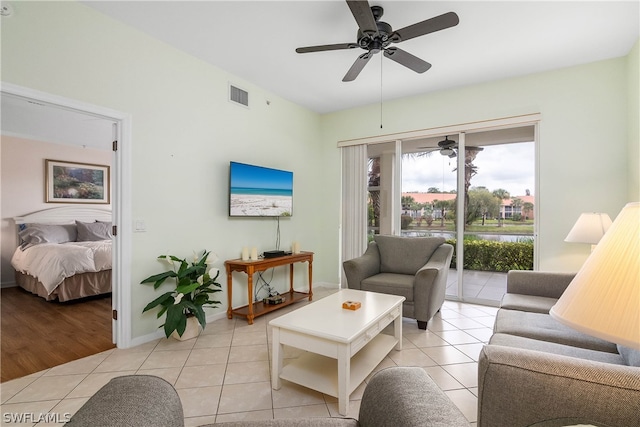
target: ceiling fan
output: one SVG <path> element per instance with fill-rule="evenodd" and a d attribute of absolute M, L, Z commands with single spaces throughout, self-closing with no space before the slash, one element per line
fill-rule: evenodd
<path fill-rule="evenodd" d="M 446 156 L 450 158 L 454 158 L 457 156 L 458 144 L 455 140 L 450 140 L 446 135 L 445 139 L 438 142 L 439 151 L 441 155 Z M 484 147 L 470 146 L 466 146 L 465 149 L 468 152 L 479 152 L 484 150 Z"/>
<path fill-rule="evenodd" d="M 414 24 L 395 31 L 388 23 L 380 21 L 384 11 L 381 6 L 369 6 L 368 0 L 346 0 L 349 7 L 359 27 L 357 34 L 356 43 L 347 43 L 313 46 L 297 48 L 296 53 L 304 53 L 359 48 L 367 51 L 359 56 L 341 81 L 354 81 L 373 55 L 382 51 L 386 57 L 418 73 L 422 73 L 431 68 L 431 64 L 397 47 L 388 47 L 392 43 L 397 43 L 455 26 L 459 23 L 459 18 L 453 11 Z"/>
<path fill-rule="evenodd" d="M 456 157 L 456 153 L 453 148 L 457 148 L 457 142 L 452 140 L 449 140 L 447 135 L 445 139 L 438 142 L 438 146 L 440 147 L 440 154 L 452 158 Z"/>

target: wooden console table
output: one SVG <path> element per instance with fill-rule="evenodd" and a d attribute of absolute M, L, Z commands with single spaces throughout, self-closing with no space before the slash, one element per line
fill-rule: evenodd
<path fill-rule="evenodd" d="M 227 278 L 227 287 L 228 303 L 227 316 L 230 320 L 234 314 L 247 318 L 248 324 L 253 324 L 254 318 L 307 298 L 312 301 L 312 272 L 313 252 L 300 252 L 300 253 L 271 258 L 267 258 L 254 261 L 250 260 L 244 261 L 240 259 L 228 260 L 225 263 Z M 254 273 L 267 270 L 274 267 L 290 265 L 290 288 L 288 292 L 281 294 L 286 300 L 282 303 L 273 305 L 269 304 L 265 304 L 261 301 L 257 302 L 253 302 L 253 277 Z M 232 272 L 236 271 L 247 273 L 248 293 L 248 305 L 236 308 L 232 308 Z M 293 280 L 294 264 L 299 262 L 308 262 L 308 277 L 309 285 L 308 292 L 304 292 L 294 291 L 293 284 Z"/>

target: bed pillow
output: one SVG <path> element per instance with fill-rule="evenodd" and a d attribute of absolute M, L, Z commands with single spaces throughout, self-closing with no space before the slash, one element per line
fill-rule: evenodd
<path fill-rule="evenodd" d="M 103 222 L 97 222 L 89 223 L 78 221 L 76 221 L 77 229 L 77 241 L 93 241 L 108 240 L 112 238 L 111 230 L 112 228 L 111 223 Z"/>
<path fill-rule="evenodd" d="M 32 246 L 44 243 L 64 243 L 77 240 L 77 229 L 75 224 L 43 224 L 33 223 L 31 224 L 27 224 L 25 228 L 19 232 L 19 235 L 21 243 L 20 248 L 24 250 Z"/>

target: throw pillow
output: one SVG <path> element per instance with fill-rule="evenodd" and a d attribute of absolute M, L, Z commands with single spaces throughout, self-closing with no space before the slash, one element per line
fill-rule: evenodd
<path fill-rule="evenodd" d="M 380 271 L 384 273 L 415 274 L 419 269 L 425 265 L 431 256 L 440 245 L 445 242 L 445 238 L 437 237 L 415 238 L 393 236 L 375 235 L 374 239 L 378 247 L 380 254 Z"/>
<path fill-rule="evenodd" d="M 78 232 L 78 236 L 77 241 L 93 241 L 108 240 L 112 238 L 111 230 L 112 228 L 111 223 L 103 222 L 99 222 L 87 223 L 79 221 L 76 221 L 77 228 Z"/>

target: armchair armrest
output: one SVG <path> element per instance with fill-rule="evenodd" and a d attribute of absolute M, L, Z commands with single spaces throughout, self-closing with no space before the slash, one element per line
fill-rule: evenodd
<path fill-rule="evenodd" d="M 453 253 L 453 247 L 449 244 L 443 243 L 435 251 L 424 266 L 419 269 L 414 278 L 414 297 L 415 317 L 419 322 L 426 322 L 433 317 L 443 304 L 445 297 L 448 273 Z"/>
<path fill-rule="evenodd" d="M 380 371 L 373 376 L 366 386 L 361 402 L 358 419 L 361 426 L 368 427 L 383 427 L 392 426 L 415 427 L 469 427 L 469 422 L 449 398 L 433 381 L 422 368 L 414 367 L 392 367 Z"/>
<path fill-rule="evenodd" d="M 351 289 L 361 289 L 361 282 L 368 277 L 372 276 L 380 272 L 380 255 L 376 242 L 371 242 L 362 256 L 350 260 L 344 261 L 343 266 L 347 281 L 347 286 Z"/>
<path fill-rule="evenodd" d="M 545 297 L 558 299 L 566 289 L 576 273 L 543 272 L 539 271 L 526 271 L 510 270 L 507 276 L 507 293 L 511 293 Z"/>
<path fill-rule="evenodd" d="M 184 426 L 184 417 L 181 401 L 174 387 L 162 378 L 148 375 L 128 375 L 114 378 L 91 397 L 72 417 L 66 426 L 75 427 L 91 427 L 95 426 L 108 427 L 118 427 L 123 426 L 138 427 L 155 426 L 178 427 Z"/>
<path fill-rule="evenodd" d="M 431 268 L 439 270 L 446 269 L 450 267 L 451 260 L 453 253 L 453 246 L 447 243 L 443 243 L 443 244 L 439 246 L 429 259 L 428 261 L 418 272 L 418 274 L 421 270 Z"/>
<path fill-rule="evenodd" d="M 480 354 L 478 369 L 479 388 L 478 409 L 478 427 L 513 427 L 528 426 L 543 421 L 561 418 L 577 418 L 607 425 L 640 425 L 640 371 L 636 368 L 523 349 L 486 344 Z"/>

